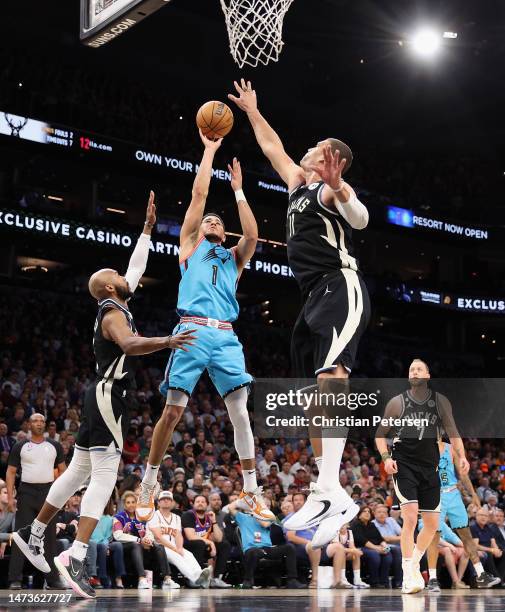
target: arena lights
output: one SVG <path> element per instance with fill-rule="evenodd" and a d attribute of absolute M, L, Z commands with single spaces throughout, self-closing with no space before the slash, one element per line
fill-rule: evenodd
<path fill-rule="evenodd" d="M 422 58 L 426 59 L 430 59 L 437 55 L 440 50 L 442 42 L 442 35 L 434 29 L 427 27 L 423 27 L 414 33 L 410 41 L 413 51 Z"/>

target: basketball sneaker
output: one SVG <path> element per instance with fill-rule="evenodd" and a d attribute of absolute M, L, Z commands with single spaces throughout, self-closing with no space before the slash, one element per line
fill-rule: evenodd
<path fill-rule="evenodd" d="M 158 482 L 153 486 L 149 486 L 142 482 L 141 485 L 141 489 L 137 497 L 137 503 L 135 512 L 137 520 L 147 522 L 152 518 L 155 510 L 155 501 L 154 501 L 160 490 L 160 485 Z"/>
<path fill-rule="evenodd" d="M 69 555 L 68 551 L 64 551 L 54 558 L 54 563 L 60 574 L 78 596 L 88 599 L 92 599 L 96 597 L 94 588 L 90 585 L 88 575 L 85 566 L 85 561 L 81 561 Z"/>
<path fill-rule="evenodd" d="M 333 515 L 323 519 L 320 523 L 318 528 L 312 540 L 312 548 L 315 549 L 322 548 L 333 540 L 338 534 L 342 526 L 347 523 L 350 523 L 359 511 L 359 506 L 352 502 L 351 505 L 343 512 L 335 516 Z"/>
<path fill-rule="evenodd" d="M 31 533 L 31 525 L 27 525 L 13 533 L 13 539 L 16 543 L 23 554 L 36 568 L 45 573 L 49 573 L 51 569 L 44 556 L 44 537 L 40 538 Z"/>
<path fill-rule="evenodd" d="M 480 589 L 487 588 L 491 588 L 501 583 L 501 579 L 493 575 L 487 572 L 482 572 L 475 580 L 475 586 Z"/>
<path fill-rule="evenodd" d="M 309 529 L 318 525 L 325 519 L 343 513 L 349 506 L 352 501 L 350 497 L 343 489 L 332 491 L 325 491 L 319 488 L 316 483 L 311 483 L 310 488 L 310 493 L 304 505 L 284 522 L 284 529 L 291 531 L 295 531 Z"/>
<path fill-rule="evenodd" d="M 412 572 L 410 576 L 405 576 L 402 585 L 402 593 L 407 594 L 413 594 L 422 591 L 425 587 L 425 582 L 423 577 L 417 566 L 417 568 L 413 567 Z"/>
<path fill-rule="evenodd" d="M 251 492 L 242 491 L 237 502 L 236 507 L 248 513 L 251 513 L 256 519 L 266 521 L 275 521 L 276 517 L 267 507 L 262 495 L 262 487 L 259 487 Z"/>

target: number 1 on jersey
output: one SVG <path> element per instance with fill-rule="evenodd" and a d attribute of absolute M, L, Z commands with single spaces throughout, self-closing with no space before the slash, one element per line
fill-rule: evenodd
<path fill-rule="evenodd" d="M 217 283 L 218 265 L 212 265 L 213 272 L 212 279 L 212 284 L 215 286 Z"/>

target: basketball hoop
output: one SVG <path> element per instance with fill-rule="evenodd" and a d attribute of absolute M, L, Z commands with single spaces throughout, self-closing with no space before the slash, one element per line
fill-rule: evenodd
<path fill-rule="evenodd" d="M 230 51 L 235 61 L 241 68 L 246 64 L 255 67 L 260 63 L 266 65 L 271 61 L 278 61 L 283 45 L 282 36 L 283 20 L 293 0 L 221 0 L 221 5 L 225 15 L 230 44 Z"/>

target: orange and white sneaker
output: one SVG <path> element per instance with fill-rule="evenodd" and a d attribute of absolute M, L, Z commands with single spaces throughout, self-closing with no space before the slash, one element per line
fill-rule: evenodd
<path fill-rule="evenodd" d="M 256 519 L 266 521 L 275 521 L 276 519 L 275 515 L 269 510 L 262 495 L 262 487 L 259 487 L 251 492 L 242 491 L 237 501 L 237 505 L 236 507 L 244 511 L 252 514 Z"/>
<path fill-rule="evenodd" d="M 149 486 L 141 482 L 141 490 L 137 497 L 137 503 L 135 512 L 137 520 L 145 522 L 149 521 L 153 516 L 155 509 L 155 503 L 154 501 L 160 490 L 160 486 L 158 482 L 153 486 Z"/>

